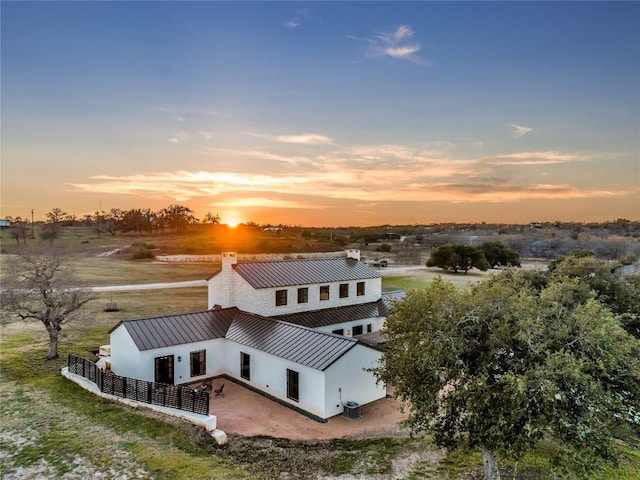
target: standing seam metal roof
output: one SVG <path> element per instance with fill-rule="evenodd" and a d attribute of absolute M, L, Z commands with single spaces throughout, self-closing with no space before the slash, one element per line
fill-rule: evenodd
<path fill-rule="evenodd" d="M 228 330 L 226 338 L 235 342 L 311 368 L 323 371 L 358 343 L 355 339 L 327 333 L 281 321 L 242 312 L 238 314 Z"/>
<path fill-rule="evenodd" d="M 405 291 L 395 291 L 393 292 L 384 292 L 379 301 L 360 304 L 309 311 L 269 317 L 275 319 L 284 321 L 311 328 L 318 328 L 347 322 L 379 317 L 387 317 L 394 303 L 405 297 Z"/>
<path fill-rule="evenodd" d="M 379 273 L 358 260 L 347 258 L 333 258 L 329 259 L 310 259 L 239 263 L 233 266 L 236 272 L 240 275 L 255 289 L 264 288 L 314 284 L 359 280 L 382 277 Z"/>
<path fill-rule="evenodd" d="M 113 331 L 121 325 L 125 327 L 137 347 L 141 351 L 182 344 L 190 343 L 224 337 L 233 319 L 239 311 L 236 307 L 222 310 L 211 310 L 207 311 L 123 321 L 117 324 L 109 333 Z"/>

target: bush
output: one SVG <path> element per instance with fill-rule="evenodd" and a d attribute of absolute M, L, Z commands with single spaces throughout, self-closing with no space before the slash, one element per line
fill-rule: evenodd
<path fill-rule="evenodd" d="M 155 258 L 155 254 L 153 251 L 143 248 L 135 250 L 132 257 L 134 259 L 151 259 Z"/>

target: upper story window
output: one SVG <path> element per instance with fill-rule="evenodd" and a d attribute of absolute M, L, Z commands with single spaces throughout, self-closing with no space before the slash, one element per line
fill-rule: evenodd
<path fill-rule="evenodd" d="M 329 300 L 330 297 L 329 292 L 329 286 L 327 285 L 325 286 L 320 286 L 319 293 L 320 291 L 320 300 L 322 301 Z"/>
<path fill-rule="evenodd" d="M 302 288 L 298 288 L 297 295 L 297 301 L 299 304 L 302 303 L 308 303 L 308 290 L 307 286 Z"/>
<path fill-rule="evenodd" d="M 349 284 L 345 283 L 346 284 L 340 284 L 339 287 L 339 297 L 341 298 L 345 298 L 349 296 Z"/>
<path fill-rule="evenodd" d="M 276 306 L 282 306 L 287 305 L 287 290 L 277 290 L 275 293 L 275 298 Z"/>
<path fill-rule="evenodd" d="M 365 294 L 365 282 L 358 282 L 357 285 L 357 296 L 364 296 Z"/>

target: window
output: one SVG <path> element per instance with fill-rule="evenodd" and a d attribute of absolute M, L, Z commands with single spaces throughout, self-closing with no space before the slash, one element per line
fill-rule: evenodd
<path fill-rule="evenodd" d="M 329 287 L 328 285 L 326 286 L 320 286 L 320 300 L 322 301 L 329 300 Z"/>
<path fill-rule="evenodd" d="M 275 292 L 276 298 L 276 306 L 282 306 L 287 305 L 287 290 L 278 290 Z"/>
<path fill-rule="evenodd" d="M 345 298 L 349 296 L 349 284 L 340 284 L 339 287 L 339 297 L 341 298 Z"/>
<path fill-rule="evenodd" d="M 364 296 L 365 294 L 365 282 L 358 282 L 357 285 L 357 296 Z"/>
<path fill-rule="evenodd" d="M 372 331 L 372 324 L 367 324 L 367 333 L 371 333 Z"/>
<path fill-rule="evenodd" d="M 358 325 L 353 327 L 353 336 L 360 335 L 363 333 L 363 327 L 362 325 Z"/>
<path fill-rule="evenodd" d="M 308 301 L 308 289 L 309 288 L 306 287 L 302 288 L 298 288 L 297 295 L 297 300 L 299 304 L 302 303 L 307 303 Z"/>
<path fill-rule="evenodd" d="M 191 377 L 200 376 L 206 374 L 206 350 L 202 350 L 198 351 L 190 352 L 190 367 Z"/>
<path fill-rule="evenodd" d="M 338 330 L 333 330 L 332 333 L 335 334 L 340 335 L 344 335 L 344 329 L 336 329 Z"/>
<path fill-rule="evenodd" d="M 241 356 L 240 361 L 241 365 L 240 368 L 241 372 L 241 377 L 247 380 L 250 380 L 250 355 L 243 352 L 241 352 L 240 355 Z"/>
<path fill-rule="evenodd" d="M 299 401 L 299 372 L 287 369 L 287 397 L 295 401 Z"/>

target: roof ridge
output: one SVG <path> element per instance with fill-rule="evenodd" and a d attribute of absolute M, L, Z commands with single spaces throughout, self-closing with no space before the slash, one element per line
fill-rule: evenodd
<path fill-rule="evenodd" d="M 306 258 L 284 259 L 258 260 L 254 260 L 246 261 L 240 260 L 234 265 L 253 264 L 276 263 L 304 262 L 307 261 L 315 261 L 338 260 L 356 260 L 346 257 L 329 257 L 325 258 Z"/>

